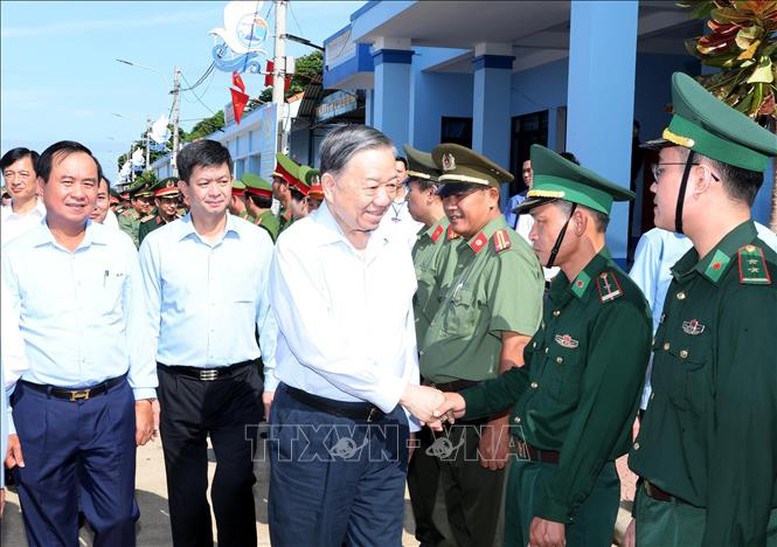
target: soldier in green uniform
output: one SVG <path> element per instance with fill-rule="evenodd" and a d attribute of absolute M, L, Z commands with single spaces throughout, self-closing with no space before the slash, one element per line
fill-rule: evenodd
<path fill-rule="evenodd" d="M 155 211 L 140 220 L 140 224 L 138 230 L 138 236 L 140 245 L 149 233 L 179 218 L 178 211 L 178 207 L 180 203 L 180 191 L 178 188 L 178 180 L 173 177 L 161 180 L 150 188 L 153 194 L 156 207 Z"/>
<path fill-rule="evenodd" d="M 276 153 L 276 166 L 273 176 L 273 196 L 280 201 L 281 205 L 278 216 L 281 232 L 289 226 L 296 220 L 308 215 L 306 198 L 309 191 L 309 185 L 298 176 L 301 166 L 282 153 Z"/>
<path fill-rule="evenodd" d="M 439 171 L 430 154 L 419 151 L 405 144 L 404 148 L 409 166 L 406 182 L 408 186 L 407 200 L 409 212 L 414 220 L 423 223 L 412 252 L 418 286 L 414 299 L 414 311 L 417 340 L 423 340 L 437 308 L 438 300 L 435 296 L 437 288 L 436 275 L 447 254 L 462 238 L 449 239 L 453 234 L 443 208 L 442 199 L 437 195 Z M 425 428 L 415 434 L 419 442 L 408 467 L 408 483 L 416 527 L 415 536 L 422 546 L 436 545 L 446 536 L 451 534 L 445 511 L 434 512 L 438 492 L 439 462 L 435 455 L 426 452 L 435 440 L 430 429 Z"/>
<path fill-rule="evenodd" d="M 676 263 L 653 347 L 652 394 L 628 463 L 642 479 L 636 495 L 636 541 L 639 546 L 756 545 L 777 546 L 777 356 L 775 338 L 777 319 L 777 291 L 774 276 L 777 271 L 777 255 L 757 237 L 750 210 L 771 157 L 777 156 L 777 137 L 714 97 L 690 77 L 676 72 L 672 78 L 674 116 L 660 139 L 649 144 L 660 149 L 653 187 L 655 226 L 687 235 L 694 247 Z"/>
<path fill-rule="evenodd" d="M 233 179 L 231 184 L 232 188 L 232 192 L 228 209 L 231 214 L 252 222 L 254 221 L 247 209 L 247 204 L 245 194 L 245 184 L 239 179 Z"/>
<path fill-rule="evenodd" d="M 152 192 L 147 185 L 141 183 L 138 187 L 130 188 L 129 193 L 131 208 L 126 209 L 118 218 L 119 228 L 129 235 L 137 247 L 139 247 L 139 231 L 140 219 L 151 213 L 153 209 L 153 196 Z"/>
<path fill-rule="evenodd" d="M 652 319 L 641 291 L 611 259 L 605 244 L 605 233 L 613 200 L 633 199 L 632 193 L 536 144 L 530 150 L 535 182 L 519 212 L 530 212 L 535 221 L 530 236 L 535 251 L 545 266 L 558 265 L 562 270 L 551 282 L 541 327 L 525 350 L 525 366 L 507 371 L 498 378 L 457 394 L 446 394 L 448 405 L 440 409 L 440 414 L 449 408 L 466 417 L 487 416 L 513 407 L 510 415 L 512 452 L 518 456 L 511 461 L 505 508 L 505 545 L 604 547 L 610 545 L 619 504 L 620 485 L 614 461 L 628 450 L 649 352 Z"/>
<path fill-rule="evenodd" d="M 543 277 L 539 262 L 527 243 L 508 227 L 498 207 L 501 183 L 512 180 L 512 175 L 487 158 L 467 148 L 453 144 L 443 144 L 433 150 L 432 157 L 441 171 L 439 193 L 452 230 L 462 237 L 454 252 L 449 253 L 440 271 L 438 308 L 419 346 L 421 375 L 424 381 L 446 391 L 457 391 L 495 377 L 523 363 L 523 349 L 539 326 L 542 312 Z M 494 412 L 453 428 L 440 435 L 428 452 L 439 457 L 440 473 L 438 484 L 444 504 L 444 511 L 435 509 L 436 514 L 447 513 L 452 533 L 447 542 L 462 546 L 492 545 L 499 542 L 501 501 L 507 452 L 506 414 Z M 444 523 L 440 523 L 439 530 L 444 531 Z"/>
<path fill-rule="evenodd" d="M 271 212 L 272 196 L 272 185 L 260 177 L 253 174 L 247 173 L 240 177 L 245 186 L 246 205 L 250 219 L 253 223 L 267 230 L 273 242 L 277 239 L 280 229 L 280 224 L 277 217 Z"/>

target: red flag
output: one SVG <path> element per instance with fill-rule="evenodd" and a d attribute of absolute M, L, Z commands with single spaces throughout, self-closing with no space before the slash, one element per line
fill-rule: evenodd
<path fill-rule="evenodd" d="M 273 84 L 274 61 L 268 60 L 267 62 L 265 78 L 265 86 L 272 86 Z"/>
<path fill-rule="evenodd" d="M 245 85 L 239 73 L 235 71 L 235 72 L 232 73 L 233 79 L 233 86 L 237 87 L 241 92 L 245 93 Z"/>
<path fill-rule="evenodd" d="M 239 124 L 244 110 L 249 100 L 249 96 L 241 91 L 234 89 L 230 88 L 232 98 L 234 113 L 236 123 Z"/>

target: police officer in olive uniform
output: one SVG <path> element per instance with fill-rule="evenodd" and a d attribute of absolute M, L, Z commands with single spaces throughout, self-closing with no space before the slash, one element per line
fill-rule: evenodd
<path fill-rule="evenodd" d="M 145 237 L 151 232 L 179 218 L 178 211 L 180 193 L 177 183 L 177 178 L 171 177 L 158 182 L 151 187 L 155 202 L 156 208 L 154 212 L 141 219 L 138 230 L 139 243 L 142 243 Z"/>
<path fill-rule="evenodd" d="M 661 140 L 649 144 L 660 149 L 658 163 L 654 166 L 655 222 L 658 227 L 686 234 L 695 246 L 676 263 L 653 347 L 652 394 L 629 458 L 629 466 L 642 478 L 636 499 L 636 539 L 639 546 L 752 545 L 777 546 L 777 287 L 777 255 L 758 237 L 749 212 L 770 160 L 777 154 L 777 137 L 714 97 L 687 75 L 675 73 L 672 78 L 674 115 Z"/>
<path fill-rule="evenodd" d="M 409 165 L 406 182 L 408 189 L 406 200 L 410 214 L 415 221 L 423 223 L 412 251 L 418 286 L 414 299 L 414 310 L 417 340 L 423 340 L 437 308 L 437 273 L 447 254 L 462 238 L 451 239 L 455 234 L 448 230 L 449 222 L 445 214 L 441 198 L 437 194 L 439 171 L 430 153 L 421 152 L 405 144 L 404 148 Z M 426 453 L 435 441 L 430 428 L 424 428 L 415 434 L 420 444 L 414 452 L 408 468 L 408 483 L 416 526 L 415 536 L 422 546 L 438 544 L 449 532 L 440 532 L 438 528 L 450 529 L 444 510 L 434 514 L 437 499 L 439 472 L 439 460 L 431 453 Z"/>
<path fill-rule="evenodd" d="M 139 247 L 139 233 L 140 219 L 151 213 L 153 209 L 153 194 L 148 185 L 141 183 L 128 191 L 132 207 L 125 210 L 118 218 L 119 228 L 129 235 L 136 247 Z"/>
<path fill-rule="evenodd" d="M 498 207 L 500 184 L 512 180 L 512 175 L 487 158 L 467 148 L 453 144 L 442 144 L 432 151 L 433 160 L 441 171 L 439 192 L 451 227 L 462 239 L 441 267 L 438 308 L 419 347 L 421 375 L 424 381 L 446 391 L 457 391 L 495 377 L 509 369 L 523 363 L 523 349 L 540 324 L 542 307 L 543 279 L 539 262 L 526 242 L 508 227 Z M 462 546 L 492 545 L 499 542 L 501 503 L 507 448 L 507 415 L 494 412 L 453 427 L 439 436 L 427 452 L 439 458 L 440 472 L 438 484 L 445 507 L 434 514 L 447 514 L 452 534 L 446 542 Z M 438 530 L 444 532 L 444 523 L 440 523 Z"/>
<path fill-rule="evenodd" d="M 445 394 L 457 416 L 475 417 L 489 415 L 510 408 L 512 459 L 506 495 L 505 520 L 505 545 L 519 547 L 539 545 L 598 547 L 610 546 L 620 498 L 620 485 L 614 461 L 628 450 L 649 352 L 652 319 L 641 291 L 613 261 L 605 244 L 605 233 L 613 201 L 632 199 L 634 194 L 536 144 L 531 148 L 531 160 L 535 175 L 534 185 L 518 212 L 530 212 L 536 222 L 530 234 L 536 254 L 546 267 L 559 265 L 561 270 L 551 283 L 540 329 L 525 350 L 525 367 L 512 369 L 498 378 L 457 394 Z"/>
<path fill-rule="evenodd" d="M 244 191 L 246 202 L 247 212 L 249 216 L 248 220 L 265 229 L 269 234 L 273 242 L 277 239 L 280 229 L 280 224 L 278 218 L 271 212 L 272 198 L 272 185 L 260 177 L 250 173 L 246 173 L 240 177 L 245 187 Z"/>
<path fill-rule="evenodd" d="M 308 215 L 306 197 L 309 191 L 309 185 L 299 178 L 299 171 L 301 166 L 282 153 L 276 153 L 276 166 L 273 176 L 273 196 L 282 203 L 277 216 L 280 224 L 279 233 L 288 228 L 294 221 Z"/>
<path fill-rule="evenodd" d="M 248 213 L 245 195 L 245 184 L 239 179 L 233 179 L 231 184 L 232 188 L 230 203 L 228 209 L 231 214 L 252 222 L 253 222 L 253 218 Z"/>

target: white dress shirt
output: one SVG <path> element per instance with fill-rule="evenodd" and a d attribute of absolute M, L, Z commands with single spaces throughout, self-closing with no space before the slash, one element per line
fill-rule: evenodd
<path fill-rule="evenodd" d="M 144 315 L 140 337 L 134 341 L 145 348 L 142 360 L 150 366 L 155 366 L 155 361 L 171 366 L 179 365 L 204 368 L 216 368 L 258 358 L 261 353 L 255 337 L 255 328 L 259 328 L 261 351 L 265 366 L 272 368 L 276 334 L 267 296 L 267 279 L 273 248 L 272 242 L 266 231 L 238 217 L 228 214 L 224 233 L 218 242 L 210 243 L 201 238 L 188 215 L 149 233 L 142 243 L 139 256 L 143 286 L 138 303 Z"/>
<path fill-rule="evenodd" d="M 410 214 L 405 194 L 402 198 L 393 200 L 386 211 L 380 223 L 381 228 L 388 231 L 393 238 L 398 237 L 403 239 L 408 245 L 411 251 L 416 242 L 418 233 L 424 224 L 413 219 L 412 215 Z"/>
<path fill-rule="evenodd" d="M 5 245 L 2 262 L 4 279 L 8 289 L 9 301 L 16 315 L 25 345 L 29 366 L 23 370 L 6 366 L 6 382 L 10 390 L 18 378 L 34 383 L 69 388 L 79 388 L 91 386 L 126 373 L 136 399 L 153 398 L 157 384 L 156 370 L 132 359 L 129 341 L 136 326 L 131 307 L 138 274 L 137 253 L 130 239 L 123 233 L 87 220 L 84 239 L 72 253 L 57 243 L 43 219 L 36 228 Z"/>
<path fill-rule="evenodd" d="M 418 384 L 419 378 L 412 299 L 416 289 L 416 277 L 410 252 L 404 240 L 380 226 L 372 233 L 365 250 L 357 250 L 346 238 L 326 204 L 322 203 L 319 209 L 306 218 L 296 222 L 279 236 L 270 274 L 270 298 L 279 328 L 275 373 L 278 379 L 288 385 L 322 397 L 349 402 L 368 401 L 387 413 L 394 409 L 408 383 Z"/>
<path fill-rule="evenodd" d="M 37 226 L 45 215 L 46 211 L 43 201 L 40 197 L 36 197 L 36 206 L 30 211 L 23 215 L 13 212 L 12 205 L 2 206 L 0 209 L 0 241 L 4 244 L 24 234 Z"/>
<path fill-rule="evenodd" d="M 678 260 L 692 248 L 693 244 L 686 236 L 659 228 L 653 228 L 641 236 L 635 252 L 635 260 L 629 274 L 642 291 L 647 300 L 652 312 L 653 335 L 659 326 L 667 292 L 673 278 L 671 269 Z M 777 251 L 777 235 L 768 228 L 759 223 L 755 222 L 755 226 L 759 236 L 768 246 Z M 640 404 L 642 410 L 646 409 L 651 393 L 652 354 L 646 373 L 646 379 Z"/>

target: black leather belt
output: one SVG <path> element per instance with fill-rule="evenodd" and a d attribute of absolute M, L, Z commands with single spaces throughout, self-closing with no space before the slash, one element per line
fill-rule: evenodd
<path fill-rule="evenodd" d="M 203 368 L 174 365 L 166 365 L 161 363 L 157 363 L 159 368 L 170 373 L 180 375 L 202 381 L 213 381 L 227 379 L 231 378 L 242 372 L 244 368 L 253 365 L 257 365 L 258 360 L 249 360 L 227 366 L 214 368 Z"/>
<path fill-rule="evenodd" d="M 289 395 L 297 401 L 303 404 L 325 413 L 336 416 L 360 421 L 373 422 L 380 420 L 385 416 L 385 413 L 375 406 L 369 403 L 350 402 L 334 400 L 311 394 L 305 391 L 286 385 L 284 386 Z"/>
<path fill-rule="evenodd" d="M 536 448 L 522 440 L 515 437 L 511 437 L 509 446 L 510 452 L 517 455 L 520 460 L 545 463 L 558 464 L 560 459 L 560 452 L 548 450 L 541 450 Z"/>
<path fill-rule="evenodd" d="M 426 380 L 422 381 L 423 385 L 430 386 L 445 392 L 459 392 L 472 387 L 476 386 L 482 382 L 478 381 L 461 379 L 449 382 L 441 383 L 436 383 Z"/>
<path fill-rule="evenodd" d="M 96 385 L 86 388 L 71 389 L 33 383 L 23 380 L 19 381 L 27 388 L 61 399 L 67 400 L 71 402 L 84 401 L 105 393 L 110 389 L 122 383 L 126 378 L 126 374 L 122 376 L 110 379 Z"/>

